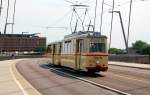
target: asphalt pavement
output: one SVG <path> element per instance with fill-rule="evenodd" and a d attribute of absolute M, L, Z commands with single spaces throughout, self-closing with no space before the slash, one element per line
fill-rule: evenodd
<path fill-rule="evenodd" d="M 33 59 L 22 59 L 16 60 L 0 61 L 0 86 L 1 92 L 0 90 L 0 95 L 53 95 L 85 95 L 89 94 L 96 95 L 114 95 L 119 94 L 102 88 L 101 88 L 79 80 L 77 79 L 49 69 L 50 66 L 46 63 L 50 63 L 48 58 L 35 58 Z M 131 63 L 117 62 L 109 62 L 109 67 L 108 72 L 101 72 L 93 75 L 84 72 L 77 73 L 67 70 L 63 68 L 57 68 L 61 71 L 72 75 L 92 81 L 96 83 L 104 85 L 118 90 L 121 91 L 135 95 L 149 95 L 150 91 L 150 71 L 149 67 L 150 65 L 142 64 Z"/>
<path fill-rule="evenodd" d="M 53 71 L 50 70 L 44 63 L 48 62 L 46 61 L 48 60 L 40 59 L 32 59 L 28 60 L 20 61 L 20 62 L 16 64 L 17 68 L 19 71 L 25 78 L 27 80 L 43 95 L 88 95 L 118 95 L 117 93 L 101 88 L 97 87 L 85 82 L 79 80 L 63 74 Z"/>

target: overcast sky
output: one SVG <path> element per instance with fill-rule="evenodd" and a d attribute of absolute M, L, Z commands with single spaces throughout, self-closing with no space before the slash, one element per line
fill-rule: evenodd
<path fill-rule="evenodd" d="M 72 32 L 70 30 L 69 28 L 68 30 L 55 28 L 56 29 L 46 29 L 46 26 L 54 26 L 69 27 L 71 16 L 72 11 L 70 7 L 71 3 L 69 3 L 64 0 L 17 0 L 16 11 L 15 22 L 15 26 L 14 33 L 20 33 L 24 32 L 35 33 L 41 33 L 42 36 L 46 36 L 47 38 L 47 43 L 63 39 L 63 36 Z M 129 43 L 130 45 L 137 40 L 142 40 L 148 42 L 146 43 L 150 43 L 150 9 L 150 0 L 141 1 L 139 0 L 133 0 L 132 15 L 130 32 L 131 30 Z M 113 30 L 112 35 L 112 42 L 111 47 L 124 48 L 125 48 L 122 32 L 118 15 L 114 14 Z M 115 0 L 115 10 L 120 11 L 121 11 L 124 25 L 126 34 L 127 32 L 128 17 L 129 9 L 129 0 Z M 104 15 L 103 20 L 102 33 L 103 35 L 107 35 L 109 42 L 110 24 L 111 15 L 108 11 L 112 8 L 106 5 L 104 7 Z M 6 14 L 7 0 L 3 0 L 3 3 L 2 16 L 0 19 L 0 30 L 3 32 Z M 78 0 L 80 4 L 81 3 L 84 2 L 84 4 L 90 5 L 89 9 L 89 13 L 92 19 L 94 15 L 94 12 L 95 0 Z M 98 0 L 97 16 L 96 25 L 96 31 L 99 31 L 100 21 L 101 4 L 102 0 Z M 9 17 L 9 21 L 7 22 L 12 22 L 12 18 L 13 4 L 14 0 L 10 0 L 11 5 L 10 6 Z M 11 33 L 11 26 L 10 24 L 7 28 L 7 33 Z M 112 5 L 112 0 L 105 0 L 105 3 Z M 77 0 L 67 0 L 76 3 Z M 120 5 L 122 6 L 117 6 Z"/>

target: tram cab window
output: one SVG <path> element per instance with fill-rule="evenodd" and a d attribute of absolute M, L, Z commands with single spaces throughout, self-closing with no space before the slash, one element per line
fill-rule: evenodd
<path fill-rule="evenodd" d="M 105 44 L 103 43 L 91 43 L 90 46 L 89 50 L 91 51 L 89 52 L 105 52 Z"/>

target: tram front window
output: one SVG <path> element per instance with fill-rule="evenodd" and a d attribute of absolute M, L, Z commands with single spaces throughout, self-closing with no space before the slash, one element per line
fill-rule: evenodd
<path fill-rule="evenodd" d="M 90 52 L 105 52 L 105 44 L 103 43 L 91 43 L 90 46 Z"/>

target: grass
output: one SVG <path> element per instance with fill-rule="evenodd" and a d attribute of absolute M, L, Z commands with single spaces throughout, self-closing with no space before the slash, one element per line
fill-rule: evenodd
<path fill-rule="evenodd" d="M 150 64 L 150 61 L 146 62 L 143 64 Z"/>
<path fill-rule="evenodd" d="M 10 56 L 0 56 L 0 61 L 12 59 L 11 58 Z"/>

